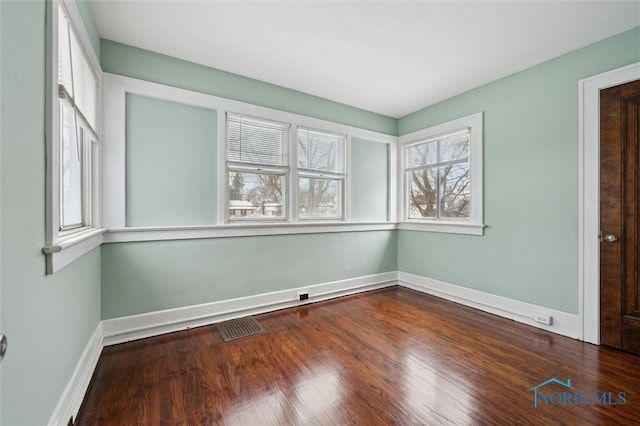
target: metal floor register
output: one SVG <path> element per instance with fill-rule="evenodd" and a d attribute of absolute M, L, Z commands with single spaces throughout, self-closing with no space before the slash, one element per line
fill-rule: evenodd
<path fill-rule="evenodd" d="M 265 331 L 262 325 L 256 320 L 250 316 L 248 317 L 232 320 L 221 323 L 217 326 L 222 338 L 225 342 L 248 336 L 260 333 Z"/>

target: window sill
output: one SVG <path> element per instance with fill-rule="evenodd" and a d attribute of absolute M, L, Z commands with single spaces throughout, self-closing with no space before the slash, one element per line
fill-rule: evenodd
<path fill-rule="evenodd" d="M 433 232 L 455 234 L 478 235 L 483 235 L 486 225 L 482 224 L 478 224 L 454 222 L 437 221 L 425 222 L 418 222 L 407 221 L 398 223 L 397 229 L 402 230 L 407 230 L 427 232 Z"/>
<path fill-rule="evenodd" d="M 137 227 L 110 229 L 104 236 L 104 243 L 143 241 L 217 238 L 255 236 L 302 234 L 390 230 L 396 229 L 396 224 L 392 222 L 357 222 L 353 223 L 335 222 L 308 222 L 288 224 L 246 224 L 233 224 L 217 226 L 157 227 Z"/>
<path fill-rule="evenodd" d="M 103 235 L 107 229 L 99 228 L 91 228 L 80 232 L 65 236 L 57 240 L 53 245 L 44 247 L 42 250 L 46 257 L 46 274 L 53 274 L 57 272 L 74 261 L 102 244 L 103 240 Z"/>

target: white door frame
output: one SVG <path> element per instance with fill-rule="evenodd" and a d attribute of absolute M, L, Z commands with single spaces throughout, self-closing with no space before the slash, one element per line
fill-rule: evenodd
<path fill-rule="evenodd" d="M 600 261 L 599 242 L 600 221 L 599 212 L 600 162 L 600 90 L 640 79 L 640 62 L 584 79 L 579 81 L 579 316 L 581 325 L 580 338 L 585 341 L 600 345 L 600 274 L 599 265 Z"/>

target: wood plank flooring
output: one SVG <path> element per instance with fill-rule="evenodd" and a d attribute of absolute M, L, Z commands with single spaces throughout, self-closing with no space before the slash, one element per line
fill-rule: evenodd
<path fill-rule="evenodd" d="M 333 425 L 346 424 L 373 425 L 559 424 L 576 425 L 596 424 L 627 425 L 640 424 L 640 357 L 614 349 L 586 344 L 407 289 L 395 287 L 255 316 L 267 331 L 225 343 L 213 325 L 104 348 L 75 424 L 88 425 L 283 425 L 290 424 Z M 572 388 L 555 382 L 539 388 L 536 408 L 532 388 L 554 377 Z"/>

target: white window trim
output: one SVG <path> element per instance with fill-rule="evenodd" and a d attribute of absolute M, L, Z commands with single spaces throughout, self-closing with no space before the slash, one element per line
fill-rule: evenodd
<path fill-rule="evenodd" d="M 483 235 L 485 226 L 483 222 L 483 111 L 444 123 L 407 134 L 398 138 L 399 142 L 397 169 L 398 173 L 398 190 L 399 194 L 398 213 L 399 222 L 398 229 L 405 230 L 425 231 L 474 235 Z M 408 190 L 405 175 L 405 147 L 409 145 L 469 128 L 471 137 L 470 153 L 471 183 L 471 207 L 469 220 L 460 221 L 433 219 L 408 219 Z"/>
<path fill-rule="evenodd" d="M 47 3 L 46 77 L 48 82 L 46 96 L 46 154 L 47 162 L 45 192 L 45 245 L 42 250 L 46 257 L 46 274 L 53 274 L 95 248 L 102 244 L 104 231 L 101 227 L 101 202 L 100 143 L 95 149 L 91 167 L 95 180 L 92 190 L 92 196 L 90 210 L 92 214 L 92 227 L 80 228 L 77 232 L 60 234 L 59 229 L 59 214 L 60 210 L 59 191 L 60 152 L 59 141 L 59 123 L 58 88 L 58 55 L 57 44 L 58 6 L 62 5 L 69 17 L 98 82 L 98 95 L 96 133 L 100 136 L 101 122 L 101 107 L 100 96 L 102 71 L 78 9 L 73 0 L 55 0 Z"/>
<path fill-rule="evenodd" d="M 397 211 L 393 188 L 397 186 L 395 168 L 395 153 L 397 149 L 397 137 L 390 135 L 283 111 L 268 108 L 114 74 L 103 73 L 104 128 L 102 138 L 109 142 L 103 146 L 102 158 L 103 164 L 103 226 L 109 230 L 105 237 L 105 242 L 124 241 L 134 241 L 122 235 L 129 233 L 132 237 L 144 240 L 165 240 L 174 234 L 178 239 L 191 238 L 214 238 L 220 236 L 270 235 L 296 233 L 309 233 L 311 229 L 318 233 L 384 229 L 395 229 L 395 219 L 390 213 Z M 297 127 L 318 129 L 337 134 L 346 134 L 346 177 L 343 197 L 346 202 L 350 197 L 351 180 L 350 159 L 350 142 L 352 137 L 389 145 L 389 179 L 391 183 L 388 200 L 388 216 L 385 222 L 351 222 L 349 203 L 345 203 L 344 215 L 346 220 L 302 220 L 298 219 L 296 192 L 292 186 L 297 184 L 297 167 L 291 168 L 289 176 L 289 223 L 239 222 L 224 223 L 227 213 L 226 192 L 221 185 L 226 179 L 226 111 L 276 121 L 290 123 L 290 138 L 293 142 L 289 154 L 297 163 L 296 132 Z M 210 226 L 161 227 L 126 227 L 125 207 L 125 106 L 127 94 L 137 95 L 215 110 L 217 115 L 218 162 L 218 206 L 217 223 Z"/>

